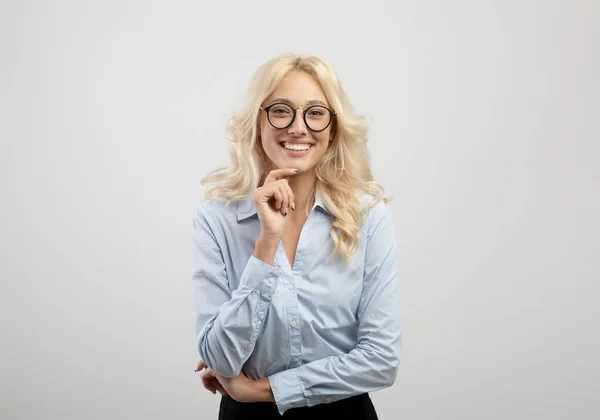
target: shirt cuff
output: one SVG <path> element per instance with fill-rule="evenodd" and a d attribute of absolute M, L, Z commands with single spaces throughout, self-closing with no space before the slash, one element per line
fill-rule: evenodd
<path fill-rule="evenodd" d="M 272 298 L 281 270 L 279 266 L 272 266 L 259 259 L 252 255 L 247 264 L 240 280 L 241 285 L 245 285 L 265 296 L 269 298 Z"/>
<path fill-rule="evenodd" d="M 282 415 L 291 408 L 306 406 L 307 404 L 297 372 L 297 367 L 276 373 L 268 377 L 277 407 L 280 414 Z"/>

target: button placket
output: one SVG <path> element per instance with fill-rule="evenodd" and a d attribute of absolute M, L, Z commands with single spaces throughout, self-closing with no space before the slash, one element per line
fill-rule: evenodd
<path fill-rule="evenodd" d="M 296 251 L 295 259 L 293 267 L 288 264 L 285 265 L 283 274 L 285 283 L 288 290 L 285 294 L 286 298 L 286 302 L 288 326 L 288 334 L 290 342 L 290 367 L 295 367 L 300 365 L 302 358 L 302 349 L 300 323 L 302 322 L 299 311 L 298 294 L 298 290 L 294 282 L 297 279 L 302 278 L 306 248 L 306 238 L 314 222 L 314 215 L 310 214 L 301 231 Z M 280 242 L 277 255 L 287 259 L 285 252 Z"/>
<path fill-rule="evenodd" d="M 297 294 L 294 285 L 292 283 L 294 276 L 291 272 L 286 272 L 286 276 L 288 293 L 285 293 L 286 297 L 287 305 L 288 333 L 290 342 L 290 367 L 296 367 L 299 363 L 301 359 L 301 346 L 300 321 L 300 317 Z"/>

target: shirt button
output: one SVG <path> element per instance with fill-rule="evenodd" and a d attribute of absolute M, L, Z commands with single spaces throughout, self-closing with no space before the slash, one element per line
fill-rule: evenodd
<path fill-rule="evenodd" d="M 268 281 L 269 284 L 272 284 L 273 283 L 273 279 L 271 278 L 269 278 Z"/>
<path fill-rule="evenodd" d="M 291 322 L 290 325 L 295 328 L 297 326 L 297 322 L 295 320 Z"/>
<path fill-rule="evenodd" d="M 260 319 L 262 319 L 264 315 L 264 312 L 261 311 L 260 313 L 259 311 L 259 315 Z"/>
<path fill-rule="evenodd" d="M 296 363 L 299 362 L 300 359 L 298 357 L 294 357 L 293 361 Z"/>
<path fill-rule="evenodd" d="M 290 290 L 293 290 L 294 289 L 294 285 L 290 283 L 288 286 L 289 291 Z"/>

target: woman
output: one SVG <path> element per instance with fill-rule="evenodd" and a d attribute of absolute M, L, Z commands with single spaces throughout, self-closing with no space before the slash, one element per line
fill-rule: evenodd
<path fill-rule="evenodd" d="M 387 387 L 395 382 L 401 347 L 400 302 L 396 266 L 396 245 L 393 225 L 382 187 L 372 180 L 366 145 L 366 119 L 355 114 L 332 68 L 318 57 L 285 55 L 267 62 L 258 69 L 250 85 L 243 111 L 232 118 L 227 130 L 231 148 L 231 166 L 211 172 L 202 182 L 207 188 L 207 200 L 199 206 L 193 220 L 193 278 L 198 348 L 201 359 L 195 371 L 202 371 L 203 383 L 209 391 L 222 393 L 219 419 L 328 418 L 377 419 L 368 392 Z"/>

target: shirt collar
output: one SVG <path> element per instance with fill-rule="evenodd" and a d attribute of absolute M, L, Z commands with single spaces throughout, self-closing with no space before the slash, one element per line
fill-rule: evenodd
<path fill-rule="evenodd" d="M 238 202 L 237 215 L 237 220 L 241 221 L 257 214 L 253 199 L 251 195 L 243 199 Z M 315 195 L 315 202 L 312 209 L 318 208 L 317 207 L 324 211 L 324 212 L 329 213 L 324 203 L 323 196 L 320 190 L 318 188 Z"/>

